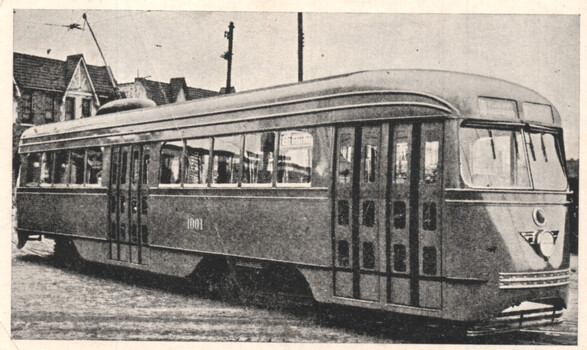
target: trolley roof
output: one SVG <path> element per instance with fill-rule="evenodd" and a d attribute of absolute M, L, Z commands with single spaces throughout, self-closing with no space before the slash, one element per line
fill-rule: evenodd
<path fill-rule="evenodd" d="M 50 138 L 56 140 L 71 137 L 77 133 L 86 133 L 94 131 L 98 138 L 107 129 L 111 131 L 121 130 L 128 126 L 153 122 L 172 121 L 176 126 L 184 121 L 211 114 L 219 115 L 223 114 L 230 119 L 230 113 L 236 111 L 261 109 L 270 106 L 289 105 L 292 111 L 291 106 L 303 102 L 321 99 L 338 98 L 359 94 L 365 96 L 391 94 L 401 95 L 402 105 L 419 104 L 445 111 L 441 114 L 465 118 L 479 118 L 478 97 L 512 100 L 517 103 L 528 102 L 546 105 L 551 105 L 549 101 L 534 91 L 516 84 L 502 80 L 478 75 L 445 71 L 417 70 L 380 70 L 359 72 L 260 89 L 149 108 L 127 111 L 88 118 L 35 126 L 25 131 L 21 138 L 21 147 L 37 140 Z M 553 122 L 550 126 L 560 126 L 560 117 L 553 107 Z M 523 121 L 524 115 L 515 121 Z"/>

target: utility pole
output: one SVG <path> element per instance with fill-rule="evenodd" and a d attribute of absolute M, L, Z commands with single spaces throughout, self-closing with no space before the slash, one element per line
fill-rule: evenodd
<path fill-rule="evenodd" d="M 114 91 L 116 99 L 118 99 L 122 98 L 112 72 L 108 64 L 107 63 L 102 51 L 99 45 L 95 35 L 87 19 L 87 17 L 85 13 L 82 16 L 87 25 L 94 40 L 96 44 L 100 54 L 104 62 L 108 76 L 113 86 Z"/>
<path fill-rule="evenodd" d="M 304 41 L 303 24 L 302 13 L 298 11 L 298 80 L 299 82 L 303 81 L 303 53 Z"/>
<path fill-rule="evenodd" d="M 224 37 L 228 39 L 228 50 L 221 57 L 227 60 L 227 78 L 225 92 L 227 94 L 231 93 L 231 68 L 233 52 L 232 53 L 233 35 L 234 26 L 233 22 L 230 22 L 229 27 L 229 31 L 225 31 Z"/>

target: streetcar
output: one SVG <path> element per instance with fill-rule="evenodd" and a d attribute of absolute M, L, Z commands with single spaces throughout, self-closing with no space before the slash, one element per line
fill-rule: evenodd
<path fill-rule="evenodd" d="M 205 292 L 238 293 L 238 278 L 256 276 L 285 293 L 308 295 L 320 304 L 334 304 L 419 316 L 468 326 L 471 336 L 536 323 L 558 322 L 566 305 L 571 272 L 567 226 L 568 188 L 560 115 L 548 100 L 530 89 L 499 79 L 455 72 L 418 70 L 387 70 L 362 72 L 154 107 L 135 101 L 116 101 L 104 106 L 96 117 L 35 126 L 23 133 L 19 146 L 22 164 L 16 196 L 19 248 L 31 239 L 53 238 L 56 253 L 78 255 L 87 261 L 189 278 Z"/>

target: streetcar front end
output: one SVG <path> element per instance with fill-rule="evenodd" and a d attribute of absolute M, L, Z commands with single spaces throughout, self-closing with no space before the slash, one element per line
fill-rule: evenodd
<path fill-rule="evenodd" d="M 461 185 L 446 190 L 445 237 L 448 243 L 445 247 L 446 273 L 472 279 L 475 283 L 448 287 L 445 294 L 449 318 L 474 321 L 475 326 L 469 330 L 469 335 L 479 335 L 538 324 L 542 325 L 560 322 L 562 310 L 567 304 L 568 287 L 571 279 L 567 216 L 569 190 L 566 175 L 560 119 L 553 108 L 547 104 L 485 98 L 479 98 L 480 113 L 481 117 L 461 120 L 458 126 L 458 170 Z"/>

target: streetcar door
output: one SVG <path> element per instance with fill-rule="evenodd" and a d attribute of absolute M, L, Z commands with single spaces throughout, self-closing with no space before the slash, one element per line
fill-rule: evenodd
<path fill-rule="evenodd" d="M 443 127 L 442 123 L 415 123 L 413 124 L 394 124 L 390 125 L 388 185 L 388 215 L 386 228 L 387 302 L 391 303 L 430 308 L 442 308 L 441 255 L 441 205 L 442 143 Z"/>
<path fill-rule="evenodd" d="M 148 191 L 146 166 L 149 161 L 149 150 L 147 146 L 136 145 L 136 146 L 113 147 L 111 157 L 111 169 L 109 201 L 110 224 L 109 243 L 109 259 L 140 264 L 148 264 L 148 222 L 147 218 L 148 212 Z"/>
<path fill-rule="evenodd" d="M 379 301 L 379 236 L 380 216 L 384 211 L 385 197 L 379 192 L 379 184 L 381 176 L 381 125 L 373 126 L 352 126 L 339 128 L 337 138 L 337 159 L 335 179 L 335 194 L 334 202 L 335 214 L 333 219 L 335 240 L 334 241 L 334 295 L 364 300 Z"/>

